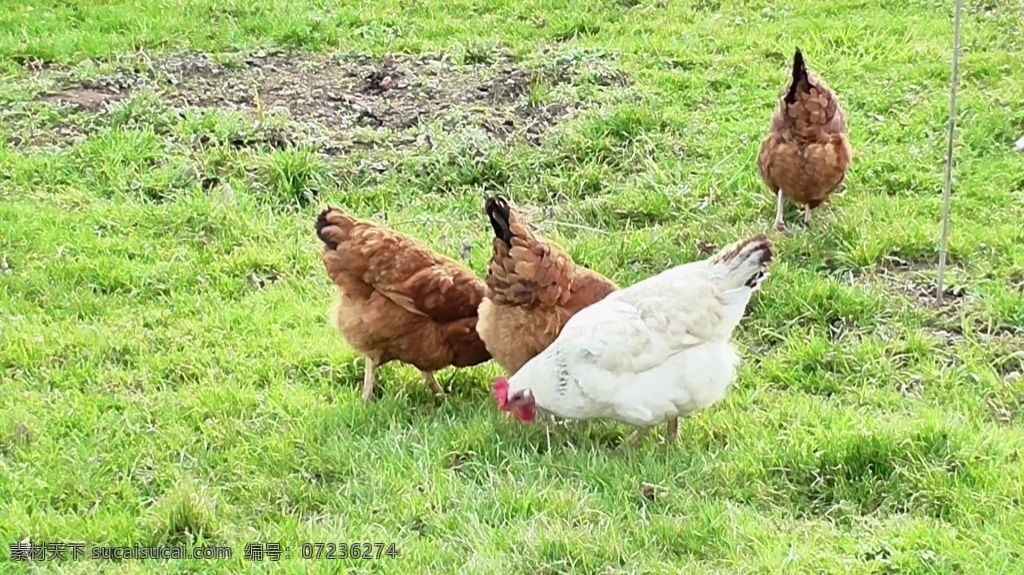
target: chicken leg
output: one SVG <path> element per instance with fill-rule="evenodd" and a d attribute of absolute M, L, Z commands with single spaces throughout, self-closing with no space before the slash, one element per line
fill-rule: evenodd
<path fill-rule="evenodd" d="M 783 215 L 785 203 L 785 198 L 781 189 L 776 192 L 777 196 L 776 209 L 776 215 L 774 225 L 778 232 L 784 232 L 786 228 L 784 222 Z"/>
<path fill-rule="evenodd" d="M 804 215 L 803 222 L 806 227 L 810 227 L 812 218 L 811 213 L 811 209 L 810 205 L 804 205 Z"/>
<path fill-rule="evenodd" d="M 376 372 L 380 364 L 374 359 L 367 357 L 364 372 L 364 380 L 362 394 L 363 401 L 371 401 L 373 398 L 374 389 L 376 381 Z"/>
<path fill-rule="evenodd" d="M 678 418 L 673 418 L 667 422 L 666 434 L 664 439 L 664 443 L 666 446 L 676 442 L 679 436 L 679 422 Z"/>
<path fill-rule="evenodd" d="M 666 433 L 663 443 L 667 445 L 674 443 L 678 439 L 679 431 L 678 418 L 673 418 L 667 422 Z M 646 435 L 650 429 L 645 427 L 635 430 L 627 439 L 627 443 L 634 447 L 639 445 L 641 441 Z"/>
<path fill-rule="evenodd" d="M 431 388 L 436 396 L 444 396 L 445 392 L 443 388 L 439 385 L 435 378 L 434 373 L 429 371 L 421 371 L 421 373 L 426 382 Z"/>

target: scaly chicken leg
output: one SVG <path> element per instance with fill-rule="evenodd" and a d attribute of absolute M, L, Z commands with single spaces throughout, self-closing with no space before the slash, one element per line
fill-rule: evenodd
<path fill-rule="evenodd" d="M 776 192 L 777 198 L 776 215 L 774 225 L 778 232 L 784 232 L 786 228 L 784 222 L 783 214 L 785 203 L 785 198 L 782 190 L 780 189 Z"/>
<path fill-rule="evenodd" d="M 365 401 L 371 401 L 373 398 L 374 389 L 376 380 L 376 372 L 379 366 L 378 362 L 371 358 L 367 357 L 364 372 L 364 379 L 362 395 L 362 399 Z"/>
<path fill-rule="evenodd" d="M 664 440 L 664 444 L 667 446 L 677 441 L 679 434 L 679 419 L 677 417 L 668 421 L 667 424 L 666 434 Z"/>
<path fill-rule="evenodd" d="M 439 385 L 435 378 L 434 373 L 429 371 L 421 371 L 421 373 L 424 378 L 426 382 L 431 388 L 436 396 L 444 396 L 445 392 L 443 388 Z"/>
<path fill-rule="evenodd" d="M 663 441 L 664 446 L 674 443 L 678 439 L 679 431 L 678 417 L 672 419 L 667 422 L 666 430 L 666 434 Z M 633 447 L 637 447 L 651 428 L 643 427 L 638 429 L 631 434 L 626 442 Z"/>
<path fill-rule="evenodd" d="M 811 207 L 808 205 L 804 205 L 804 217 L 803 221 L 805 226 L 810 227 L 811 223 Z"/>

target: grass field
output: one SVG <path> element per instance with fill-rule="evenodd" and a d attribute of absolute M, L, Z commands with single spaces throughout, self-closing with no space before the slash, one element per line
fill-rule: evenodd
<path fill-rule="evenodd" d="M 952 3 L 927 0 L 766 3 L 740 0 L 486 1 L 160 0 L 156 2 L 7 0 L 0 19 L 0 567 L 2 573 L 659 573 L 1024 573 L 1024 379 L 1024 159 L 1012 146 L 1024 132 L 1024 2 L 966 0 L 948 305 L 934 306 L 952 35 Z M 363 365 L 332 331 L 326 316 L 335 296 L 321 264 L 312 222 L 328 202 L 394 226 L 457 258 L 468 241 L 472 268 L 483 275 L 492 236 L 481 206 L 487 193 L 505 193 L 578 260 L 625 285 L 744 235 L 770 230 L 775 206 L 756 173 L 755 156 L 797 47 L 847 106 L 856 159 L 844 192 L 818 212 L 813 229 L 778 238 L 778 264 L 736 337 L 744 362 L 737 386 L 720 405 L 682 424 L 680 443 L 666 453 L 653 436 L 631 454 L 612 450 L 631 429 L 603 422 L 558 434 L 548 453 L 542 429 L 499 419 L 489 393 L 495 365 L 438 374 L 451 396 L 437 403 L 412 367 L 391 364 L 379 373 L 380 401 L 365 406 L 358 397 Z M 89 545 L 227 545 L 232 560 L 8 563 L 10 543 L 83 542 Z M 300 558 L 303 542 L 395 542 L 398 558 L 334 561 Z M 242 551 L 248 542 L 280 542 L 291 559 L 247 563 Z M 379 89 L 387 75 L 400 89 Z"/>

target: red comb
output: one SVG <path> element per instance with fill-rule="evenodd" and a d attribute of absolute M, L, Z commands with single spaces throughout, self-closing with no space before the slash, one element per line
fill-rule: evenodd
<path fill-rule="evenodd" d="M 493 387 L 493 394 L 498 405 L 501 411 L 508 411 L 508 389 L 509 385 L 507 379 L 503 377 L 499 377 L 495 379 Z"/>

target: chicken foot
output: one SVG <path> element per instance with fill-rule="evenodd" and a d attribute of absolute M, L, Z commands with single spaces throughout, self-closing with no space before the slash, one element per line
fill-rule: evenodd
<path fill-rule="evenodd" d="M 776 214 L 774 224 L 775 227 L 778 232 L 784 232 L 786 228 L 783 217 L 783 215 L 785 204 L 785 198 L 781 189 L 776 192 L 777 197 L 776 206 Z"/>
<path fill-rule="evenodd" d="M 362 398 L 365 401 L 372 401 L 376 382 L 376 373 L 380 365 L 379 362 L 371 358 L 366 358 Z M 441 396 L 445 395 L 444 389 L 438 384 L 433 373 L 428 371 L 421 371 L 423 378 L 437 396 Z"/>
<path fill-rule="evenodd" d="M 806 227 L 810 227 L 811 223 L 811 209 L 810 205 L 804 205 L 804 215 L 803 222 Z"/>
<path fill-rule="evenodd" d="M 665 446 L 673 443 L 679 438 L 679 427 L 678 418 L 673 418 L 667 422 L 666 433 L 663 442 Z M 644 427 L 636 430 L 628 437 L 626 441 L 630 446 L 635 447 L 639 445 L 641 441 L 649 431 L 650 427 Z"/>
<path fill-rule="evenodd" d="M 421 371 L 421 373 L 428 386 L 430 387 L 436 396 L 444 396 L 445 392 L 443 388 L 439 385 L 435 378 L 434 373 L 430 371 Z"/>
<path fill-rule="evenodd" d="M 362 392 L 362 397 L 363 401 L 372 401 L 376 380 L 376 372 L 379 366 L 379 362 L 367 356 L 364 371 L 364 380 Z"/>

